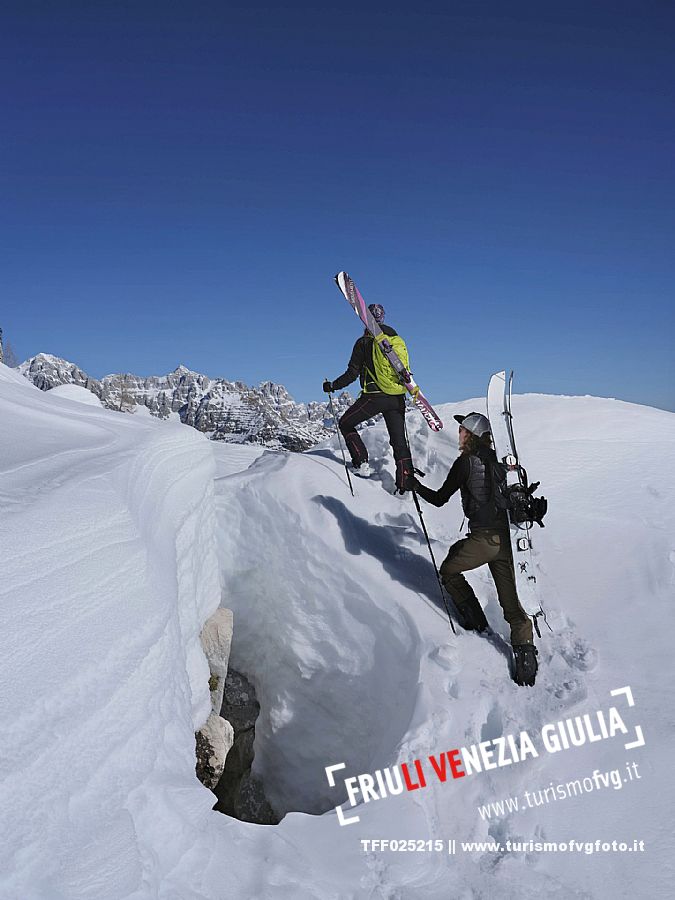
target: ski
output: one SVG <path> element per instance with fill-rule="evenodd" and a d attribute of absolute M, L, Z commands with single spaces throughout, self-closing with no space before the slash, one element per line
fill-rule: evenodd
<path fill-rule="evenodd" d="M 407 370 L 387 339 L 383 331 L 373 317 L 363 298 L 350 276 L 345 272 L 339 272 L 335 277 L 336 283 L 341 292 L 377 343 L 379 348 L 396 373 L 401 383 L 411 395 L 413 404 L 422 414 L 429 427 L 436 432 L 440 431 L 443 427 L 443 422 L 428 401 L 415 381 L 411 373 Z"/>
<path fill-rule="evenodd" d="M 495 451 L 499 461 L 506 469 L 507 487 L 517 492 L 520 486 L 524 495 L 528 493 L 527 477 L 519 458 L 516 447 L 511 409 L 511 395 L 513 372 L 511 372 L 507 383 L 506 372 L 502 371 L 491 375 L 487 395 L 487 414 L 490 422 Z M 532 534 L 532 521 L 515 522 L 513 514 L 509 513 L 511 543 L 513 556 L 518 597 L 523 608 L 533 618 L 543 614 L 539 594 L 533 555 Z"/>

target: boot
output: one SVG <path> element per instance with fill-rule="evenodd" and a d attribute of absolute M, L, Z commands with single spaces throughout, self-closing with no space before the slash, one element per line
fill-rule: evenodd
<path fill-rule="evenodd" d="M 453 602 L 459 615 L 460 623 L 465 630 L 481 633 L 487 630 L 489 626 L 484 613 L 477 599 L 467 600 L 453 600 Z"/>
<path fill-rule="evenodd" d="M 513 675 L 513 679 L 518 685 L 525 686 L 534 686 L 538 667 L 537 657 L 538 652 L 534 644 L 519 644 L 513 646 L 514 657 L 515 663 Z"/>
<path fill-rule="evenodd" d="M 396 489 L 395 493 L 403 494 L 408 490 L 412 489 L 414 478 L 414 472 L 411 458 L 404 458 L 396 461 L 396 477 L 395 479 Z"/>

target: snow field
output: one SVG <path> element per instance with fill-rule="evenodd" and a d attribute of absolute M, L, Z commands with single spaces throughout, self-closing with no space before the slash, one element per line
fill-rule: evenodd
<path fill-rule="evenodd" d="M 349 496 L 337 444 L 330 443 L 298 457 L 265 456 L 247 472 L 220 483 L 218 500 L 225 604 L 235 609 L 234 663 L 254 678 L 263 707 L 256 734 L 256 768 L 278 808 L 311 811 L 338 800 L 321 782 L 324 773 L 315 761 L 344 762 L 352 775 L 522 730 L 536 737 L 545 724 L 610 706 L 612 689 L 630 684 L 640 705 L 640 722 L 662 723 L 664 692 L 654 684 L 642 655 L 631 651 L 635 639 L 672 669 L 668 631 L 654 635 L 654 616 L 671 617 L 673 493 L 644 458 L 659 435 L 659 451 L 672 461 L 675 433 L 672 414 L 611 400 L 530 395 L 514 397 L 516 434 L 527 469 L 551 504 L 546 529 L 534 531 L 542 595 L 552 633 L 543 625 L 538 684 L 528 691 L 509 681 L 508 633 L 487 568 L 468 573 L 497 636 L 488 640 L 467 633 L 452 637 L 439 604 L 438 591 L 411 501 L 393 496 L 393 465 L 383 425 L 364 432 L 375 474 L 370 480 L 353 479 L 357 498 Z M 549 755 L 461 781 L 359 807 L 360 823 L 340 831 L 362 835 L 399 837 L 415 821 L 414 837 L 459 837 L 464 840 L 552 839 L 585 835 L 606 837 L 609 814 L 620 840 L 626 827 L 659 848 L 664 840 L 660 816 L 635 814 L 634 801 L 649 805 L 664 788 L 665 762 L 658 739 L 639 756 L 647 781 L 610 796 L 585 796 L 551 808 L 530 810 L 491 822 L 479 818 L 477 805 L 624 764 L 622 743 L 609 741 L 558 755 Z M 500 896 L 585 894 L 623 896 L 628 872 L 639 874 L 658 897 L 664 886 L 644 859 L 622 857 L 571 868 L 564 856 L 533 859 L 485 854 L 476 869 L 476 858 L 424 861 L 374 855 L 373 865 L 388 872 L 374 882 L 383 894 L 413 880 L 430 896 L 445 896 L 467 884 L 494 895 L 498 878 Z M 482 400 L 441 407 L 447 430 L 435 436 L 418 417 L 408 417 L 414 457 L 432 487 L 439 487 L 458 449 L 452 414 L 485 408 Z M 462 516 L 458 497 L 442 509 L 422 505 L 438 563 L 459 535 Z M 365 664 L 381 708 L 362 698 L 352 667 Z"/>

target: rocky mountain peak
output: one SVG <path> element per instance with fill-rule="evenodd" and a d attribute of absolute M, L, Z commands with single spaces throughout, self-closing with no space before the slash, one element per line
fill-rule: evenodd
<path fill-rule="evenodd" d="M 49 354 L 40 353 L 23 363 L 19 369 L 24 376 L 44 392 L 60 384 L 77 384 L 91 390 L 107 408 L 123 412 L 132 412 L 138 404 L 147 407 L 152 415 L 163 419 L 176 412 L 183 422 L 206 434 L 213 440 L 258 443 L 272 448 L 302 451 L 325 439 L 333 432 L 334 427 L 327 403 L 315 401 L 308 404 L 296 403 L 283 385 L 268 381 L 263 382 L 257 387 L 250 387 L 239 381 L 230 381 L 220 378 L 212 379 L 181 364 L 168 375 L 143 377 L 128 373 L 107 375 L 100 380 L 92 378 L 75 364 Z M 353 398 L 346 392 L 334 399 L 338 416 L 351 404 Z"/>

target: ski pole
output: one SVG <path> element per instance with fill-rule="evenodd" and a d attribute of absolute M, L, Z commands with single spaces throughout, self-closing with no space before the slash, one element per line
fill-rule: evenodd
<path fill-rule="evenodd" d="M 457 634 L 449 607 L 447 603 L 445 592 L 436 562 L 428 533 L 425 524 L 420 504 L 415 490 L 411 489 L 412 494 L 420 522 L 427 544 L 439 588 L 441 597 L 453 634 Z M 406 441 L 411 455 L 411 465 L 412 463 L 412 451 L 406 422 L 404 417 L 404 425 Z M 418 469 L 413 470 L 422 476 Z"/>
<path fill-rule="evenodd" d="M 428 548 L 434 569 L 440 592 L 442 601 L 452 629 L 453 634 L 457 634 L 447 601 L 445 596 L 445 592 L 442 583 L 431 545 L 430 539 L 426 528 L 420 504 L 416 492 L 412 489 L 411 491 Z"/>
<path fill-rule="evenodd" d="M 329 404 L 334 423 L 335 429 L 342 455 L 344 466 L 352 496 L 354 496 L 354 492 L 344 450 L 337 423 L 337 419 L 335 413 L 332 396 L 332 392 L 328 392 L 329 398 Z"/>

